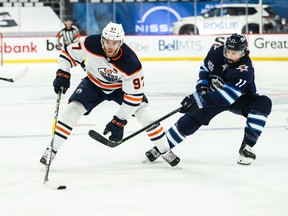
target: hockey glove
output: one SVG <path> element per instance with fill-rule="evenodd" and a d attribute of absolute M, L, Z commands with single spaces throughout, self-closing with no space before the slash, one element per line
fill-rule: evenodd
<path fill-rule="evenodd" d="M 110 134 L 109 138 L 112 141 L 120 141 L 123 137 L 124 130 L 124 126 L 127 124 L 127 120 L 122 120 L 120 119 L 116 116 L 114 116 L 112 120 L 107 124 L 105 129 L 103 133 L 105 135 L 109 133 L 107 132 L 111 132 L 111 136 Z"/>
<path fill-rule="evenodd" d="M 58 69 L 56 73 L 56 77 L 53 82 L 53 85 L 55 93 L 58 94 L 59 90 L 60 92 L 62 87 L 62 89 L 63 94 L 65 94 L 67 90 L 70 86 L 70 73 L 64 71 L 60 69 Z"/>
<path fill-rule="evenodd" d="M 195 92 L 190 95 L 185 97 L 182 101 L 181 103 L 182 107 L 180 111 L 179 112 L 181 113 L 192 112 L 203 108 L 205 104 L 205 103 L 201 96 L 198 92 Z"/>

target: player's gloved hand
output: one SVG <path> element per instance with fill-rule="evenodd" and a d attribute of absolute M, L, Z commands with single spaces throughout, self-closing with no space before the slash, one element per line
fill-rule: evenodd
<path fill-rule="evenodd" d="M 58 94 L 58 92 L 62 90 L 63 94 L 65 94 L 67 90 L 70 86 L 70 73 L 64 71 L 60 69 L 58 69 L 56 73 L 56 77 L 53 82 L 53 85 L 55 93 Z"/>
<path fill-rule="evenodd" d="M 205 106 L 205 103 L 201 96 L 198 92 L 195 92 L 190 95 L 185 97 L 182 101 L 181 103 L 182 107 L 179 112 L 182 113 L 189 112 L 187 111 L 192 112 L 201 109 Z"/>
<path fill-rule="evenodd" d="M 113 119 L 107 124 L 105 129 L 103 133 L 105 135 L 109 132 L 111 132 L 111 136 L 110 134 L 109 138 L 112 141 L 120 141 L 123 137 L 124 130 L 124 126 L 127 124 L 127 120 L 122 120 L 117 117 L 118 116 L 113 116 Z"/>

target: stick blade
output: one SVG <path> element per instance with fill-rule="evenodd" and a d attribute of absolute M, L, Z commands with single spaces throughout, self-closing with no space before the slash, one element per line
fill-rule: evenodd
<path fill-rule="evenodd" d="M 99 142 L 105 145 L 106 146 L 113 148 L 119 145 L 120 144 L 122 143 L 120 142 L 114 142 L 107 139 L 103 136 L 97 132 L 93 130 L 90 130 L 88 134 L 89 134 L 90 137 Z"/>
<path fill-rule="evenodd" d="M 28 71 L 29 67 L 27 66 L 25 66 L 19 74 L 13 78 L 13 82 L 15 82 L 22 78 L 24 76 L 25 76 Z"/>
<path fill-rule="evenodd" d="M 45 183 L 44 186 L 46 188 L 54 190 L 66 190 L 67 186 L 56 182 L 54 182 L 49 181 Z"/>
<path fill-rule="evenodd" d="M 14 82 L 12 78 L 6 78 L 0 77 L 0 80 L 3 80 L 9 82 Z"/>

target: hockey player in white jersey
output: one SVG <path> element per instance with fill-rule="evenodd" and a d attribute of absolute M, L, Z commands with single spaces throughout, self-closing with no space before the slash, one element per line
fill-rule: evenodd
<path fill-rule="evenodd" d="M 65 141 L 69 136 L 75 123 L 84 115 L 88 115 L 94 108 L 104 101 L 114 101 L 120 105 L 118 110 L 107 125 L 104 131 L 104 135 L 111 133 L 109 137 L 110 141 L 118 141 L 122 139 L 125 125 L 133 114 L 142 126 L 146 126 L 155 120 L 149 109 L 148 101 L 143 92 L 144 76 L 141 63 L 135 53 L 123 42 L 125 33 L 121 24 L 114 23 L 110 22 L 103 30 L 101 35 L 91 35 L 80 41 L 70 45 L 61 51 L 58 61 L 58 69 L 56 73 L 56 77 L 53 83 L 55 93 L 61 91 L 65 94 L 70 85 L 70 69 L 87 59 L 86 63 L 87 75 L 80 83 L 69 99 L 69 103 L 62 114 L 57 121 L 52 152 L 52 159 L 55 157 L 57 152 Z M 170 149 L 165 133 L 161 125 L 159 124 L 154 127 L 150 128 L 146 131 L 149 138 L 160 152 L 164 160 L 168 162 L 171 166 L 176 166 L 180 160 Z M 46 165 L 48 150 L 47 148 L 40 162 Z"/>

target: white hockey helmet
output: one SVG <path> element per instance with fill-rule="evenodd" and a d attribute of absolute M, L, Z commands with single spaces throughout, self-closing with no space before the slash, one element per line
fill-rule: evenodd
<path fill-rule="evenodd" d="M 120 41 L 120 47 L 123 44 L 124 38 L 125 33 L 123 28 L 121 24 L 118 24 L 116 23 L 111 22 L 105 26 L 102 32 L 102 39 L 104 38 L 109 40 L 116 41 Z"/>

